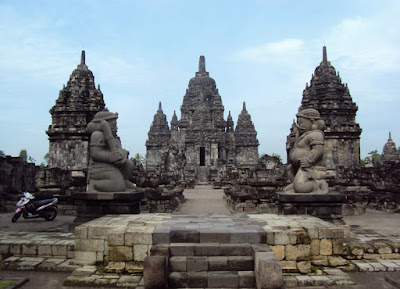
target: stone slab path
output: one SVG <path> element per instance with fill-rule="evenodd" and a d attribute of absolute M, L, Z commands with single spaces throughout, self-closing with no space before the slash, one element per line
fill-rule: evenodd
<path fill-rule="evenodd" d="M 225 201 L 223 198 L 224 194 L 223 189 L 215 189 L 210 185 L 201 185 L 196 187 L 193 189 L 186 189 L 183 193 L 186 200 L 175 213 L 190 214 L 206 214 L 210 213 L 219 214 L 226 214 L 230 215 L 231 213 L 227 206 Z"/>

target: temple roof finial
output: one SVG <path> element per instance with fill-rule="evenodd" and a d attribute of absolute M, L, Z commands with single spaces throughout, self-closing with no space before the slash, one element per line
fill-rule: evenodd
<path fill-rule="evenodd" d="M 325 62 L 329 61 L 327 59 L 327 51 L 326 46 L 323 46 L 323 60 L 321 61 Z"/>
<path fill-rule="evenodd" d="M 206 72 L 205 63 L 205 58 L 202 54 L 199 59 L 199 72 Z"/>
<path fill-rule="evenodd" d="M 81 57 L 81 65 L 84 65 L 85 63 L 85 50 L 82 50 Z"/>
<path fill-rule="evenodd" d="M 389 132 L 389 137 L 388 141 L 392 141 L 391 134 L 391 132 Z"/>
<path fill-rule="evenodd" d="M 160 100 L 159 105 L 158 112 L 162 112 L 162 105 Z"/>
<path fill-rule="evenodd" d="M 247 103 L 243 102 L 243 111 L 246 111 L 246 104 Z"/>

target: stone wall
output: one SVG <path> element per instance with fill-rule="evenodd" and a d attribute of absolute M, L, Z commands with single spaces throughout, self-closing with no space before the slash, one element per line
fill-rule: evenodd
<path fill-rule="evenodd" d="M 23 160 L 19 157 L 15 157 L 8 156 L 4 157 L 0 157 L 0 194 L 1 198 L 0 207 L 0 211 L 6 211 L 6 204 L 9 202 L 14 203 L 21 195 L 23 191 L 36 192 L 35 180 L 35 176 L 39 169 L 40 168 L 33 163 L 29 163 Z"/>

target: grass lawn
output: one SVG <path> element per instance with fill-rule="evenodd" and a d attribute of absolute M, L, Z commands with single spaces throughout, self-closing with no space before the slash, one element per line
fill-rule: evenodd
<path fill-rule="evenodd" d="M 14 280 L 0 280 L 0 289 L 4 289 L 10 286 L 15 284 L 18 281 Z"/>

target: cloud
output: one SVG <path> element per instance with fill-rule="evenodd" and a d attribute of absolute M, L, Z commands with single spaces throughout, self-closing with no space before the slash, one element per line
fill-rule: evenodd
<path fill-rule="evenodd" d="M 234 58 L 240 61 L 253 61 L 267 63 L 275 62 L 289 63 L 292 59 L 297 57 L 303 52 L 304 44 L 303 40 L 297 39 L 284 39 L 280 41 L 267 43 L 252 47 L 249 47 L 235 53 Z"/>

